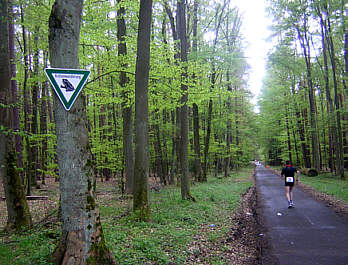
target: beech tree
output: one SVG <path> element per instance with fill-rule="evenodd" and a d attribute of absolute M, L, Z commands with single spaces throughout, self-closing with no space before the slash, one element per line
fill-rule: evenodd
<path fill-rule="evenodd" d="M 152 7 L 152 0 L 141 0 L 140 3 L 137 50 L 136 69 L 135 94 L 135 154 L 133 204 L 133 210 L 138 219 L 144 221 L 150 220 L 149 189 L 148 179 L 149 177 L 149 164 L 148 129 L 148 86 L 150 57 L 150 41 L 151 29 Z"/>
<path fill-rule="evenodd" d="M 62 233 L 60 241 L 53 254 L 53 258 L 57 264 L 114 264 L 115 261 L 108 248 L 105 241 L 98 210 L 95 200 L 95 178 L 93 172 L 93 163 L 89 146 L 85 100 L 84 96 L 80 95 L 68 113 L 55 95 L 54 100 L 54 109 L 57 139 L 57 151 L 60 180 L 60 196 L 62 224 Z M 49 23 L 49 51 L 51 67 L 58 68 L 70 68 L 75 69 L 79 67 L 78 53 L 81 17 L 83 4 L 82 0 L 69 1 L 56 0 L 52 8 Z"/>
<path fill-rule="evenodd" d="M 328 2 L 319 0 L 307 1 L 288 1 L 278 0 L 269 2 L 269 10 L 275 19 L 274 32 L 278 39 L 278 43 L 269 58 L 268 67 L 268 75 L 260 102 L 262 111 L 260 116 L 264 117 L 262 127 L 267 124 L 272 127 L 279 126 L 279 132 L 269 130 L 262 133 L 264 138 L 266 133 L 269 138 L 265 151 L 269 152 L 268 159 L 280 162 L 286 158 L 284 154 L 288 153 L 294 159 L 293 152 L 295 152 L 296 161 L 303 167 L 313 167 L 319 170 L 329 170 L 344 179 L 344 155 L 347 143 L 344 139 L 348 129 L 343 124 L 346 105 L 344 70 L 344 33 L 345 27 L 343 15 L 342 1 L 338 0 Z M 279 113 L 272 113 L 272 109 L 279 109 Z M 272 119 L 276 124 L 268 124 Z M 283 102 L 278 108 L 278 101 Z M 280 152 L 274 153 L 276 149 Z"/>
<path fill-rule="evenodd" d="M 0 172 L 3 180 L 8 216 L 6 230 L 19 230 L 22 228 L 29 228 L 32 223 L 28 205 L 26 199 L 22 182 L 17 169 L 17 157 L 15 147 L 13 122 L 13 113 L 14 101 L 11 97 L 11 83 L 10 60 L 9 43 L 8 4 L 8 0 L 0 0 L 0 29 L 1 33 L 0 40 Z"/>

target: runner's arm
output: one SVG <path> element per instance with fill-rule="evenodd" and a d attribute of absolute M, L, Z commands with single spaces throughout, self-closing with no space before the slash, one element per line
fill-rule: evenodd
<path fill-rule="evenodd" d="M 300 171 L 297 171 L 296 174 L 296 182 L 298 182 L 299 181 Z"/>

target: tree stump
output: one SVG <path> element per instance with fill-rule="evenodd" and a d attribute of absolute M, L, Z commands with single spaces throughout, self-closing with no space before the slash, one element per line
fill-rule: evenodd
<path fill-rule="evenodd" d="M 301 173 L 310 177 L 318 176 L 319 172 L 314 168 L 303 168 L 302 170 L 301 168 Z"/>

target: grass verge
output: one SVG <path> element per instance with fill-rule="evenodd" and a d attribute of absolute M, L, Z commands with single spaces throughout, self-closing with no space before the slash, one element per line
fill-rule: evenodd
<path fill-rule="evenodd" d="M 336 198 L 345 202 L 348 203 L 348 179 L 342 180 L 340 178 L 329 173 L 325 173 L 327 174 L 321 174 L 315 177 L 310 177 L 303 175 L 301 175 L 301 179 L 300 177 L 301 182 L 312 187 L 321 192 L 335 197 Z"/>
<path fill-rule="evenodd" d="M 152 192 L 150 196 L 151 202 L 152 221 L 148 223 L 134 222 L 130 208 L 131 200 L 115 200 L 115 192 L 104 193 L 98 201 L 102 219 L 103 228 L 107 242 L 116 259 L 118 264 L 183 264 L 191 254 L 190 244 L 199 234 L 204 233 L 206 238 L 213 242 L 222 237 L 226 232 L 231 215 L 239 206 L 241 195 L 253 184 L 249 178 L 252 168 L 247 168 L 234 173 L 228 178 L 210 178 L 207 183 L 194 184 L 190 189 L 197 202 L 182 201 L 179 187 L 164 188 L 158 192 Z M 60 232 L 59 224 L 54 223 L 43 227 L 33 229 L 20 235 L 0 235 L 0 265 L 10 265 L 49 264 L 48 259 L 58 241 Z"/>

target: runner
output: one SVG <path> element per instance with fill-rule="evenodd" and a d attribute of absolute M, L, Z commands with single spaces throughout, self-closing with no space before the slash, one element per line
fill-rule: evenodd
<path fill-rule="evenodd" d="M 293 201 L 293 190 L 295 183 L 295 172 L 296 174 L 296 182 L 298 182 L 299 177 L 299 173 L 300 173 L 296 168 L 292 167 L 291 163 L 290 161 L 286 161 L 286 164 L 284 168 L 282 169 L 281 174 L 281 179 L 284 175 L 285 177 L 285 181 L 286 197 L 288 201 L 288 208 L 290 208 L 294 206 Z"/>

